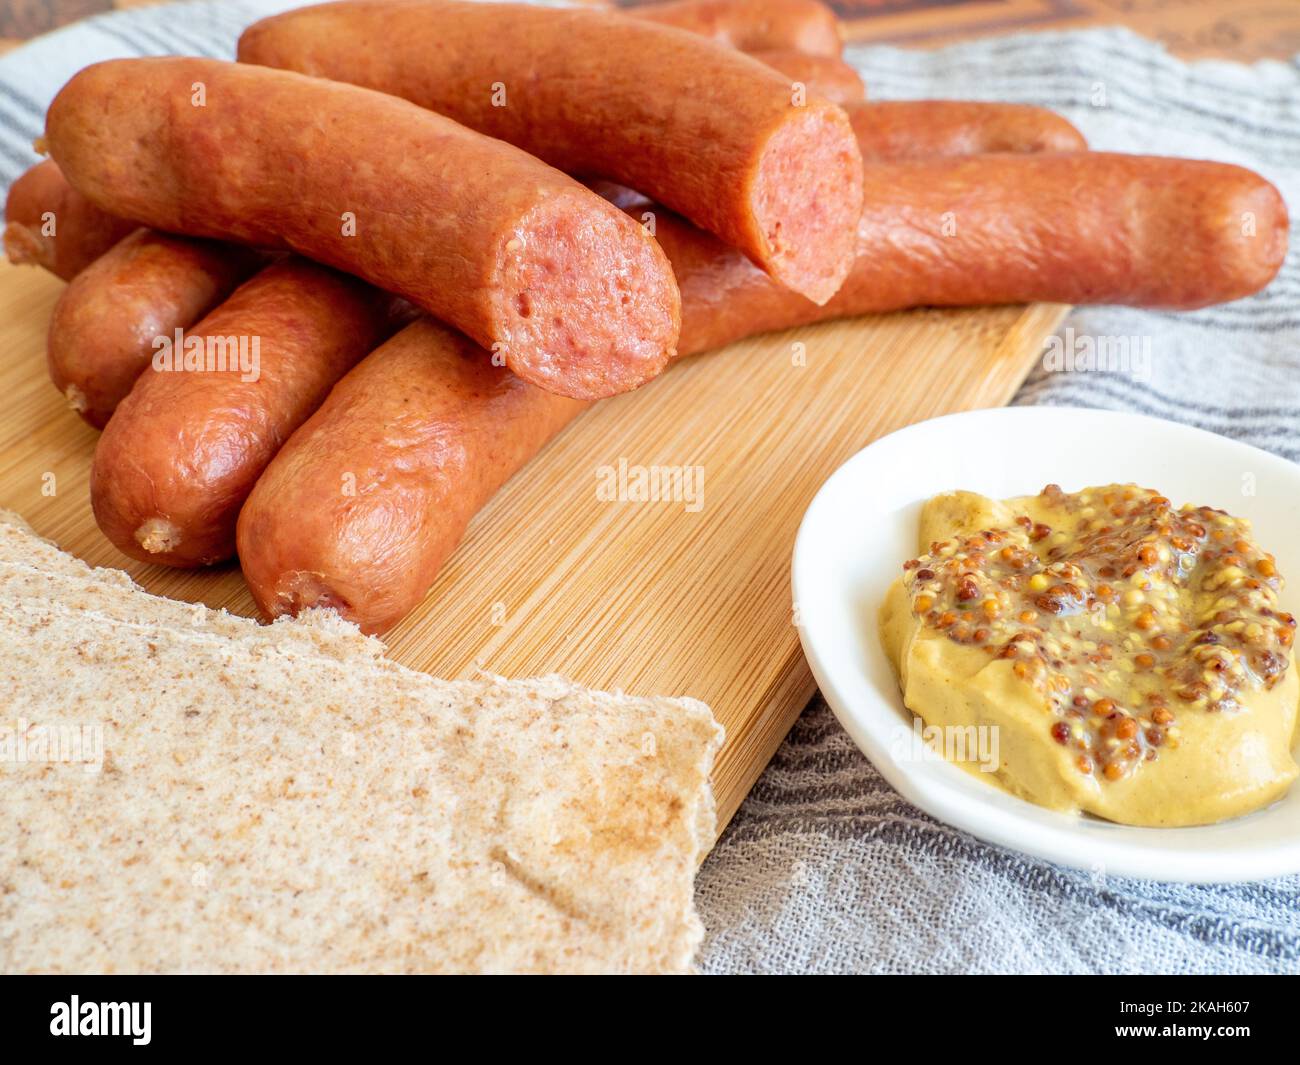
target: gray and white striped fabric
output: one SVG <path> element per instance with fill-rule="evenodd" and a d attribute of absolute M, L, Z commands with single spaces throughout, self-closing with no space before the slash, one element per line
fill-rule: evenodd
<path fill-rule="evenodd" d="M 1300 877 L 1232 887 L 1192 887 L 1094 877 L 1031 861 L 939 824 L 901 799 L 870 766 L 819 699 L 808 708 L 701 871 L 697 898 L 708 933 L 700 961 L 704 972 L 1300 972 Z M 1208 158 L 1251 166 L 1276 182 L 1292 206 L 1300 204 L 1300 69 L 1294 64 L 1179 63 L 1148 42 L 1122 30 L 1000 38 L 925 53 L 865 46 L 849 50 L 876 99 L 941 97 L 1020 101 L 1052 106 L 1076 122 L 1097 148 Z M 1131 357 L 1113 372 L 1036 370 L 1015 402 L 1131 409 L 1201 426 L 1300 460 L 1300 275 L 1294 250 L 1280 278 L 1260 297 L 1182 316 L 1103 307 L 1073 313 L 1062 338 L 1131 338 Z M 4 186 L 37 159 L 30 147 L 51 96 L 68 77 L 87 62 L 117 56 L 177 52 L 230 57 L 239 31 L 254 18 L 295 4 L 281 0 L 240 0 L 139 9 L 91 19 L 0 58 L 0 183 Z"/>

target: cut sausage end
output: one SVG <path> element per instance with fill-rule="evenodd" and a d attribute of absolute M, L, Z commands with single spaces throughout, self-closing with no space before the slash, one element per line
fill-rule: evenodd
<path fill-rule="evenodd" d="M 666 255 L 642 227 L 602 200 L 598 211 L 590 209 L 595 197 L 582 189 L 582 210 L 575 210 L 572 197 L 552 196 L 533 209 L 504 243 L 502 255 L 502 317 L 508 324 L 509 334 L 499 339 L 506 365 L 518 376 L 550 392 L 585 400 L 600 399 L 637 388 L 661 373 L 674 353 L 680 326 L 680 295 Z"/>
<path fill-rule="evenodd" d="M 795 107 L 767 141 L 752 190 L 754 220 L 766 249 L 764 268 L 779 283 L 822 306 L 837 292 L 855 262 L 856 229 L 863 202 L 862 160 L 851 125 L 842 110 L 823 103 Z"/>

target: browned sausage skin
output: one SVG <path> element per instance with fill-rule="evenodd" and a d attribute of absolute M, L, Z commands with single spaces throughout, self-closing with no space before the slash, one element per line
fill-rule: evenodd
<path fill-rule="evenodd" d="M 201 566 L 229 559 L 234 554 L 236 518 L 248 492 L 283 442 L 324 399 L 332 385 L 390 332 L 392 301 L 358 280 L 293 256 L 263 269 L 185 335 L 184 343 L 159 349 L 109 423 L 97 445 L 91 478 L 91 500 L 97 523 L 110 541 L 132 558 L 174 566 Z"/>
<path fill-rule="evenodd" d="M 16 264 L 36 264 L 65 280 L 69 280 L 137 227 L 134 223 L 105 212 L 69 186 L 55 162 L 47 160 L 31 168 L 15 180 L 8 193 L 5 211 L 4 250 L 10 261 Z"/>
<path fill-rule="evenodd" d="M 836 15 L 827 5 L 816 0 L 669 0 L 628 9 L 630 15 L 687 30 L 742 51 L 791 50 L 819 56 L 839 56 L 842 50 L 840 27 Z"/>
<path fill-rule="evenodd" d="M 170 337 L 176 329 L 190 327 L 228 295 L 261 264 L 262 258 L 251 249 L 137 229 L 74 277 L 56 303 L 47 333 L 47 364 L 52 381 L 75 411 L 94 427 L 102 428 L 150 361 L 156 337 Z"/>
<path fill-rule="evenodd" d="M 958 158 L 935 162 L 901 162 L 867 169 L 872 205 L 859 228 L 860 262 L 865 259 L 872 270 L 855 274 L 855 288 L 845 292 L 844 312 L 855 312 L 862 299 L 879 299 L 885 308 L 921 305 L 960 306 L 1041 301 L 1081 304 L 1112 304 L 1186 310 L 1242 298 L 1265 287 L 1280 270 L 1288 246 L 1289 212 L 1278 190 L 1256 172 L 1229 164 L 1126 154 L 1073 152 Z M 929 249 L 924 261 L 917 257 L 917 244 Z M 890 260 L 911 265 L 909 270 L 895 270 Z"/>
<path fill-rule="evenodd" d="M 237 247 L 223 253 L 207 242 L 157 235 L 136 237 L 113 255 L 59 305 L 50 334 L 50 375 L 91 424 L 101 428 L 149 359 L 148 340 L 192 324 L 254 269 L 254 260 Z M 1002 105 L 931 101 L 913 116 L 911 141 L 902 136 L 880 137 L 881 126 L 899 128 L 890 118 L 881 124 L 874 116 L 881 112 L 898 113 L 896 103 L 850 105 L 846 110 L 867 154 L 890 150 L 909 155 L 988 147 L 1009 151 L 1030 151 L 1054 143 L 1083 143 L 1070 125 L 1045 109 Z M 663 242 L 671 241 L 677 228 L 686 233 L 673 254 L 689 257 L 691 242 L 703 242 L 703 255 L 727 264 L 721 276 L 753 292 L 770 314 L 806 313 L 802 299 L 781 300 L 761 272 L 746 270 L 730 258 L 720 257 L 710 243 L 686 224 L 667 215 Z M 36 227 L 44 210 L 72 198 L 105 219 L 110 218 L 71 189 L 51 161 L 28 173 L 42 172 L 43 195 L 21 197 L 27 209 L 16 217 Z M 719 280 L 719 298 L 710 299 L 706 290 L 690 302 L 692 307 L 717 306 L 717 313 L 704 318 L 694 313 L 688 332 L 696 332 L 704 320 L 719 328 L 732 319 L 742 324 L 752 311 L 737 296 L 732 314 L 720 296 L 728 288 Z M 64 227 L 58 240 L 63 258 L 81 262 L 99 249 L 100 225 Z M 623 207 L 624 202 L 649 205 L 643 196 L 623 190 L 615 196 L 602 181 L 600 192 Z M 701 275 L 685 274 L 691 284 Z"/>
<path fill-rule="evenodd" d="M 547 393 L 490 364 L 469 340 L 425 318 L 408 327 L 370 355 L 335 387 L 319 410 L 293 435 L 256 484 L 238 519 L 238 554 L 259 608 L 272 617 L 316 606 L 332 607 L 370 632 L 384 631 L 411 610 L 460 539 L 470 519 L 508 478 L 587 404 Z"/>
<path fill-rule="evenodd" d="M 846 108 L 865 163 L 995 153 L 1073 152 L 1086 150 L 1087 145 L 1081 133 L 1063 117 L 1047 109 L 1028 105 L 942 100 L 878 101 Z"/>
<path fill-rule="evenodd" d="M 786 77 L 791 83 L 792 94 L 800 86 L 846 108 L 865 100 L 866 90 L 861 78 L 853 67 L 837 58 L 786 50 L 755 51 L 750 54 Z"/>
<path fill-rule="evenodd" d="M 968 306 L 1038 301 L 1190 309 L 1244 297 L 1264 287 L 1278 273 L 1286 252 L 1289 222 L 1285 203 L 1272 185 L 1250 170 L 1219 163 L 1101 153 L 998 155 L 869 165 L 864 169 L 868 202 L 858 226 L 857 264 L 839 294 L 823 309 L 791 297 L 739 256 L 670 214 L 655 215 L 655 233 L 675 266 L 683 296 L 682 354 L 708 350 L 758 332 L 833 318 L 923 306 Z M 638 219 L 647 208 L 624 201 L 623 206 Z"/>
<path fill-rule="evenodd" d="M 848 99 L 853 90 L 848 79 L 837 89 L 842 69 L 857 75 L 838 59 L 825 66 L 819 57 L 787 52 L 757 56 L 788 75 L 806 81 L 811 90 L 829 96 L 840 94 L 865 160 L 884 161 L 994 152 L 1073 151 L 1087 148 L 1082 135 L 1062 117 L 1046 109 L 1024 105 L 938 100 L 918 102 L 889 101 L 862 103 Z M 11 188 L 6 207 L 6 250 L 12 262 L 37 264 L 68 280 L 136 227 L 134 223 L 108 215 L 70 187 L 51 159 L 26 171 Z M 45 232 L 47 215 L 64 221 L 56 234 Z"/>
<path fill-rule="evenodd" d="M 661 371 L 676 344 L 680 301 L 666 257 L 627 218 L 572 179 L 517 149 L 390 95 L 288 72 L 205 59 L 159 58 L 108 61 L 82 70 L 56 97 L 46 118 L 49 148 L 73 186 L 104 209 L 163 230 L 294 250 L 406 297 L 495 351 L 511 370 L 547 389 L 589 398 L 635 388 Z M 302 118 L 328 113 L 328 123 Z"/>
<path fill-rule="evenodd" d="M 860 155 L 843 111 L 817 96 L 792 99 L 790 80 L 747 55 L 717 46 L 695 34 L 609 12 L 449 0 L 389 0 L 382 2 L 342 2 L 295 10 L 253 24 L 240 39 L 239 59 L 352 83 L 402 97 L 513 144 L 570 173 L 612 179 L 644 192 L 745 252 L 780 283 L 822 304 L 836 292 L 852 263 L 851 227 L 861 208 Z M 599 91 L 574 95 L 573 85 L 599 85 Z"/>
<path fill-rule="evenodd" d="M 677 271 L 683 294 L 682 354 L 702 351 L 756 332 L 848 315 L 931 304 L 1019 302 L 1034 298 L 1065 302 L 1106 301 L 1184 308 L 1245 295 L 1267 283 L 1280 266 L 1286 247 L 1287 211 L 1276 190 L 1257 175 L 1233 166 L 1177 160 L 1085 154 L 987 157 L 867 166 L 868 206 L 858 230 L 859 252 L 853 273 L 836 300 L 820 308 L 778 286 L 739 253 L 666 212 L 652 210 L 657 234 Z M 582 408 L 512 380 L 468 356 L 463 339 L 422 323 L 406 330 L 357 366 L 273 461 L 246 503 L 239 525 L 239 555 L 250 590 L 268 617 L 329 605 L 370 632 L 384 632 L 418 604 L 473 516 L 499 486 Z M 355 496 L 343 497 L 336 489 L 350 473 L 358 484 Z M 625 208 L 639 218 L 648 205 L 625 195 Z"/>

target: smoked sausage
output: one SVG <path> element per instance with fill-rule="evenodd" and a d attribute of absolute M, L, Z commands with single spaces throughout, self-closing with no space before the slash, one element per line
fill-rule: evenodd
<path fill-rule="evenodd" d="M 49 359 L 52 379 L 93 426 L 101 427 L 148 361 L 151 339 L 191 325 L 252 271 L 258 260 L 237 248 L 222 253 L 213 243 L 154 235 L 134 237 L 62 300 L 50 330 Z M 1005 151 L 1029 151 L 1053 145 L 1083 145 L 1082 139 L 1065 120 L 1044 109 L 1008 105 L 929 101 L 907 125 L 914 139 L 909 143 L 900 124 L 884 122 L 897 132 L 882 138 L 875 113 L 899 113 L 895 103 L 864 103 L 845 107 L 865 154 L 895 151 L 906 156 L 990 147 Z M 675 256 L 689 257 L 698 243 L 707 257 L 729 264 L 723 274 L 753 288 L 766 306 L 780 315 L 808 312 L 801 299 L 781 300 L 762 275 L 746 269 L 687 224 L 665 213 L 664 243 L 676 239 Z M 59 239 L 62 256 L 81 261 L 98 249 L 98 226 L 64 228 Z M 111 219 L 70 189 L 52 161 L 33 169 L 45 172 L 47 195 L 23 202 L 46 205 L 74 198 L 105 219 Z M 724 302 L 701 290 L 691 307 L 717 306 L 717 314 L 694 315 L 688 331 L 695 332 L 702 322 L 718 327 L 732 318 Z M 622 207 L 619 196 L 649 207 L 647 199 L 625 190 L 614 196 L 605 182 L 600 192 Z M 750 310 L 737 296 L 734 318 L 741 323 Z M 34 225 L 39 224 L 39 209 L 18 217 Z M 688 283 L 697 284 L 697 274 L 685 273 Z"/>
<path fill-rule="evenodd" d="M 319 405 L 336 381 L 381 341 L 390 328 L 392 301 L 357 279 L 293 256 L 260 271 L 185 335 L 159 347 L 98 440 L 91 476 L 91 500 L 96 521 L 106 537 L 131 558 L 174 566 L 191 567 L 221 562 L 234 554 L 235 522 L 246 495 L 283 442 Z"/>
<path fill-rule="evenodd" d="M 419 601 L 475 514 L 505 481 L 588 404 L 545 392 L 490 364 L 468 339 L 426 318 L 413 323 L 371 354 L 337 384 L 324 403 L 289 440 L 258 481 L 239 516 L 237 542 L 244 573 L 258 605 L 269 618 L 317 606 L 334 608 L 370 633 L 389 629 Z"/>
<path fill-rule="evenodd" d="M 827 5 L 816 0 L 668 0 L 630 8 L 628 13 L 637 17 L 680 28 L 709 38 L 717 43 L 743 51 L 792 50 L 812 55 L 837 57 L 842 53 L 842 41 L 838 19 Z"/>
<path fill-rule="evenodd" d="M 1193 161 L 1088 154 L 1046 154 L 867 166 L 868 208 L 857 231 L 859 251 L 853 273 L 836 300 L 821 308 L 783 289 L 733 249 L 664 212 L 653 212 L 656 232 L 673 262 L 683 293 L 682 355 L 705 350 L 749 334 L 834 317 L 913 306 L 1045 300 L 1066 302 L 1105 301 L 1185 308 L 1244 295 L 1266 284 L 1280 266 L 1286 248 L 1287 210 L 1276 190 L 1259 176 L 1238 167 Z M 238 550 L 246 580 L 260 608 L 270 617 L 328 605 L 369 632 L 384 632 L 419 603 L 475 513 L 492 493 L 583 408 L 485 367 L 454 333 L 417 322 L 359 364 L 287 443 L 252 492 L 238 522 Z M 625 207 L 639 218 L 646 205 L 628 202 Z M 356 492 L 347 497 L 338 488 L 350 478 Z"/>
<path fill-rule="evenodd" d="M 852 225 L 861 210 L 861 158 L 844 112 L 819 96 L 793 99 L 789 79 L 745 54 L 716 46 L 695 34 L 610 12 L 453 0 L 330 3 L 291 11 L 255 23 L 240 37 L 239 59 L 378 89 L 450 116 L 465 125 L 519 146 L 568 173 L 614 180 L 645 193 L 739 248 L 782 285 L 822 304 L 834 294 L 852 265 Z"/>
<path fill-rule="evenodd" d="M 867 203 L 857 229 L 858 261 L 840 293 L 822 309 L 792 298 L 741 257 L 672 215 L 655 214 L 655 234 L 675 266 L 683 298 L 682 355 L 709 350 L 755 333 L 833 318 L 925 306 L 969 306 L 1043 301 L 1076 304 L 1113 304 L 1185 310 L 1241 298 L 1263 288 L 1276 274 L 1285 256 L 1289 227 L 1287 208 L 1276 188 L 1254 172 L 1229 164 L 1105 153 L 994 155 L 869 165 L 864 168 Z M 646 206 L 624 202 L 623 207 L 640 219 Z"/>
<path fill-rule="evenodd" d="M 71 184 L 103 209 L 162 230 L 293 250 L 400 294 L 490 348 L 514 372 L 552 391 L 594 398 L 632 389 L 660 373 L 675 347 L 680 301 L 667 259 L 634 223 L 583 186 L 520 150 L 387 94 L 294 73 L 206 59 L 151 58 L 106 61 L 81 70 L 56 96 L 47 115 L 47 142 Z"/>
<path fill-rule="evenodd" d="M 155 337 L 170 337 L 177 328 L 188 328 L 227 296 L 260 265 L 261 259 L 252 249 L 137 229 L 74 277 L 54 307 L 47 333 L 47 363 L 51 380 L 75 411 L 94 427 L 102 428 L 151 359 Z"/>
<path fill-rule="evenodd" d="M 12 263 L 39 265 L 64 280 L 69 280 L 137 227 L 134 223 L 105 212 L 70 187 L 55 162 L 47 159 L 21 174 L 11 186 L 6 200 L 3 242 L 6 255 Z"/>
<path fill-rule="evenodd" d="M 1080 132 L 1063 117 L 1047 109 L 1029 105 L 941 100 L 915 101 L 875 101 L 846 108 L 865 163 L 995 153 L 1070 152 L 1086 150 L 1087 144 Z"/>
<path fill-rule="evenodd" d="M 866 90 L 861 78 L 854 68 L 838 58 L 788 50 L 770 50 L 749 53 L 782 74 L 792 83 L 805 86 L 808 92 L 817 94 L 846 108 L 865 99 Z"/>

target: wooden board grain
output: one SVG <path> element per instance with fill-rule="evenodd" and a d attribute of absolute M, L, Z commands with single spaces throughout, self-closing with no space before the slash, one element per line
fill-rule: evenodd
<path fill-rule="evenodd" d="M 447 678 L 481 670 L 513 677 L 558 671 L 586 684 L 644 694 L 689 695 L 709 703 L 729 734 L 715 771 L 721 825 L 726 823 L 814 690 L 792 619 L 788 561 L 801 515 L 823 480 L 847 457 L 883 433 L 934 415 L 1006 403 L 1066 311 L 1055 304 L 967 311 L 928 311 L 836 322 L 760 337 L 679 364 L 652 385 L 588 410 L 506 487 L 478 518 L 422 606 L 387 637 L 394 659 Z M 92 564 L 121 566 L 153 592 L 252 615 L 255 610 L 235 566 L 204 572 L 166 570 L 127 560 L 98 534 L 88 504 L 88 468 L 97 434 L 66 409 L 44 373 L 44 335 L 49 312 L 62 286 L 42 271 L 0 264 L 0 506 L 19 511 L 43 534 Z M 630 467 L 698 467 L 702 472 L 702 504 L 600 499 L 601 466 L 617 470 L 621 459 Z"/>

